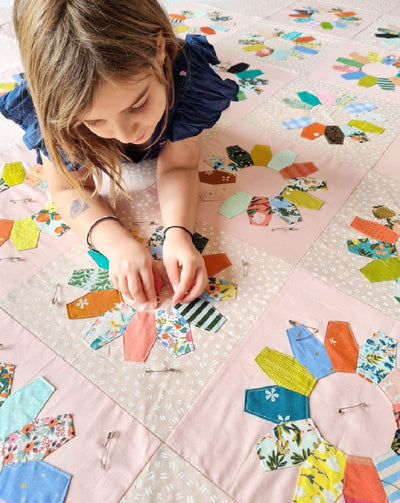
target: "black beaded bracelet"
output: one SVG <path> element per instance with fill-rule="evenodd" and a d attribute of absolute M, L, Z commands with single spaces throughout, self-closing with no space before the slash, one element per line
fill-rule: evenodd
<path fill-rule="evenodd" d="M 93 246 L 91 243 L 91 238 L 90 240 L 91 233 L 96 225 L 102 221 L 109 220 L 114 220 L 118 221 L 122 226 L 121 221 L 117 216 L 111 215 L 107 215 L 109 216 L 104 216 L 99 218 L 92 223 L 88 230 L 86 238 L 86 242 L 90 250 L 95 251 L 97 251 Z"/>
<path fill-rule="evenodd" d="M 166 236 L 166 234 L 169 229 L 178 228 L 183 230 L 190 235 L 190 236 L 193 241 L 193 236 L 192 232 L 189 231 L 186 227 L 178 225 L 174 225 L 167 227 L 164 231 L 164 240 Z"/>

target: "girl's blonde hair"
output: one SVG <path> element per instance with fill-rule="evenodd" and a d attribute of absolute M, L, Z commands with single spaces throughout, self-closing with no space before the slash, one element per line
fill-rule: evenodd
<path fill-rule="evenodd" d="M 116 188 L 122 189 L 122 147 L 117 141 L 98 137 L 83 124 L 82 119 L 89 111 L 97 85 L 108 80 L 134 79 L 141 74 L 153 72 L 165 87 L 169 105 L 173 100 L 173 87 L 172 64 L 181 43 L 175 36 L 167 15 L 156 0 L 14 0 L 14 24 L 27 81 L 38 118 L 41 131 L 50 159 L 75 189 L 80 189 L 79 184 L 64 165 L 63 156 L 85 167 L 95 177 L 97 193 L 101 185 L 103 174 L 107 174 L 111 180 L 111 200 L 115 202 Z M 165 45 L 165 58 L 162 66 L 157 57 L 161 39 Z M 167 120 L 167 110 L 164 116 L 164 128 Z"/>

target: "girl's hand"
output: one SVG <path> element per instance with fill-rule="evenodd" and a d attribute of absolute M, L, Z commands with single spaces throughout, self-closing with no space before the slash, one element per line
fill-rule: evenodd
<path fill-rule="evenodd" d="M 157 298 L 155 286 L 155 280 L 159 275 L 153 259 L 148 251 L 144 246 L 128 235 L 122 239 L 117 240 L 117 245 L 113 246 L 111 250 L 108 250 L 107 257 L 110 263 L 109 270 L 109 276 L 115 287 L 125 296 L 140 304 L 148 303 L 151 308 L 155 309 L 157 306 Z"/>
<path fill-rule="evenodd" d="M 178 229 L 170 229 L 166 235 L 163 247 L 163 259 L 167 274 L 175 292 L 172 301 L 174 304 L 179 302 L 184 303 L 192 301 L 202 293 L 208 281 L 207 274 L 203 258 L 194 246 L 190 237 L 184 230 Z"/>

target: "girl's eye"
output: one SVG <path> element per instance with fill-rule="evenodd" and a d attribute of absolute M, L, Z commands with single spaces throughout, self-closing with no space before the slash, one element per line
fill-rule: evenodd
<path fill-rule="evenodd" d="M 135 107 L 131 107 L 129 110 L 130 112 L 134 112 L 133 113 L 143 109 L 147 104 L 147 98 L 146 101 L 139 106 Z"/>
<path fill-rule="evenodd" d="M 89 127 L 95 127 L 97 124 L 97 122 L 90 122 L 86 121 L 85 124 Z"/>

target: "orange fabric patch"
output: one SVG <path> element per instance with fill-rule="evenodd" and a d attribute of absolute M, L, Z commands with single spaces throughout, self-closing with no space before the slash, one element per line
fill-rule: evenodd
<path fill-rule="evenodd" d="M 126 361 L 145 362 L 151 349 L 152 348 L 157 337 L 156 330 L 155 313 L 149 312 L 137 312 L 128 325 L 123 335 L 124 349 L 124 360 Z"/>
<path fill-rule="evenodd" d="M 329 321 L 326 332 L 324 343 L 325 348 L 331 361 L 333 368 L 339 372 L 356 372 L 359 350 L 358 346 L 348 322 L 334 321 Z"/>
<path fill-rule="evenodd" d="M 164 285 L 165 284 L 160 272 L 156 266 L 154 266 L 153 270 L 154 288 L 155 286 L 156 295 L 159 295 Z"/>
<path fill-rule="evenodd" d="M 66 303 L 67 314 L 69 319 L 76 319 L 96 317 L 99 316 L 115 306 L 114 305 L 123 301 L 121 294 L 118 290 L 114 289 L 112 290 L 107 290 L 90 292 L 67 304 Z"/>
<path fill-rule="evenodd" d="M 353 52 L 348 55 L 353 59 L 353 60 L 363 64 L 369 64 L 370 62 L 367 57 L 361 55 L 356 52 Z"/>
<path fill-rule="evenodd" d="M 334 13 L 339 17 L 349 17 L 356 16 L 356 13 L 353 11 L 350 11 L 346 12 L 340 12 Z"/>
<path fill-rule="evenodd" d="M 302 132 L 301 133 L 301 137 L 311 140 L 313 140 L 323 135 L 325 131 L 326 127 L 324 124 L 319 123 L 315 122 L 315 123 L 309 125 L 303 128 Z"/>
<path fill-rule="evenodd" d="M 346 459 L 344 478 L 343 494 L 345 498 L 355 498 L 356 501 L 368 503 L 386 503 L 386 495 L 375 466 L 370 458 L 348 455 Z"/>
<path fill-rule="evenodd" d="M 224 252 L 219 254 L 203 255 L 208 277 L 213 276 L 217 274 L 221 271 L 232 265 L 232 264 L 228 257 Z"/>
<path fill-rule="evenodd" d="M 293 40 L 294 42 L 299 43 L 306 43 L 314 41 L 316 39 L 312 36 L 303 36 L 305 37 L 300 37 Z"/>
<path fill-rule="evenodd" d="M 185 20 L 186 18 L 186 16 L 184 15 L 172 13 L 168 15 L 170 16 L 169 17 L 173 19 L 181 20 Z"/>
<path fill-rule="evenodd" d="M 215 30 L 210 27 L 206 26 L 202 27 L 200 27 L 200 31 L 205 34 L 210 35 L 217 33 L 215 31 Z"/>
<path fill-rule="evenodd" d="M 394 77 L 390 77 L 389 80 L 391 80 L 395 85 L 399 86 L 400 84 L 400 78 L 396 76 Z"/>
<path fill-rule="evenodd" d="M 396 232 L 376 222 L 367 220 L 357 217 L 355 217 L 350 226 L 365 235 L 373 239 L 376 239 L 387 243 L 394 244 L 397 240 L 399 236 Z"/>
<path fill-rule="evenodd" d="M 318 171 L 318 168 L 311 162 L 307 162 L 303 163 L 294 163 L 287 167 L 278 172 L 286 179 L 293 178 L 305 177 L 312 173 Z"/>
<path fill-rule="evenodd" d="M 6 242 L 9 239 L 13 225 L 13 220 L 1 219 L 0 220 L 0 246 Z"/>

